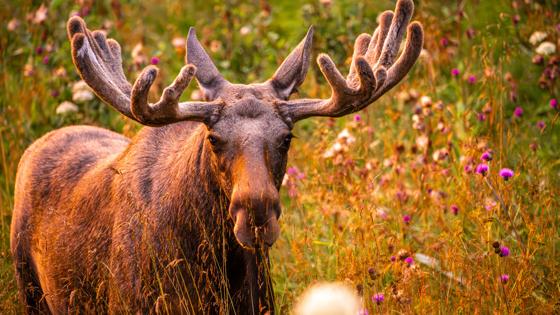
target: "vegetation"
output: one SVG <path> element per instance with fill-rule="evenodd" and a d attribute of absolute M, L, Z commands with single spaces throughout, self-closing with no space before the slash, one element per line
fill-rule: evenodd
<path fill-rule="evenodd" d="M 272 269 L 277 305 L 281 314 L 288 313 L 304 289 L 317 281 L 343 281 L 357 288 L 369 313 L 551 313 L 560 312 L 560 196 L 560 121 L 560 3 L 556 0 L 438 1 L 417 1 L 415 18 L 425 26 L 425 50 L 405 81 L 358 115 L 337 119 L 314 118 L 297 125 L 283 191 L 282 235 L 271 251 Z M 71 124 L 99 125 L 132 137 L 141 126 L 119 115 L 83 87 L 71 61 L 65 25 L 69 15 L 81 14 L 92 28 L 103 28 L 123 46 L 124 63 L 130 79 L 149 62 L 161 68 L 159 89 L 173 79 L 184 62 L 184 40 L 189 26 L 196 26 L 200 38 L 225 77 L 233 82 L 265 81 L 313 23 L 316 27 L 314 53 L 328 52 L 342 69 L 348 69 L 354 39 L 362 32 L 374 32 L 378 12 L 395 7 L 392 1 L 243 1 L 89 1 L 2 1 L 0 13 L 0 278 L 0 310 L 4 313 L 20 312 L 9 249 L 9 238 L 15 176 L 18 161 L 26 147 L 48 131 Z M 300 92 L 307 97 L 327 97 L 330 92 L 317 66 L 313 65 Z M 193 83 L 183 99 L 199 97 Z"/>

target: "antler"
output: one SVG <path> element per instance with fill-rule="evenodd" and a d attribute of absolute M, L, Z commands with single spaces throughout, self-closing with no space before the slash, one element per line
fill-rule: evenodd
<path fill-rule="evenodd" d="M 408 25 L 406 45 L 398 60 L 394 63 L 396 57 L 398 53 L 405 27 L 409 22 L 414 9 L 413 0 L 398 0 L 395 12 L 387 11 L 380 16 L 380 23 L 372 36 L 364 33 L 356 39 L 350 71 L 346 79 L 341 74 L 330 57 L 325 54 L 319 55 L 317 61 L 323 74 L 331 87 L 332 93 L 330 99 L 306 99 L 292 100 L 280 103 L 279 107 L 282 113 L 294 122 L 312 116 L 319 116 L 340 117 L 361 110 L 376 100 L 398 83 L 409 71 L 419 56 L 423 43 L 423 31 L 420 23 L 414 22 Z"/>
<path fill-rule="evenodd" d="M 104 33 L 100 31 L 90 31 L 81 17 L 74 16 L 68 21 L 67 26 L 68 33 L 71 43 L 73 61 L 83 79 L 104 102 L 112 106 L 124 115 L 144 125 L 159 126 L 185 120 L 193 120 L 207 123 L 215 119 L 223 105 L 222 101 L 218 100 L 210 102 L 178 102 L 181 95 L 190 82 L 196 71 L 196 67 L 190 64 L 183 67 L 173 83 L 165 89 L 159 101 L 153 104 L 148 102 L 148 93 L 151 86 L 157 77 L 158 69 L 154 66 L 147 66 L 140 74 L 133 86 L 127 81 L 123 71 L 120 46 L 114 39 L 107 39 Z"/>

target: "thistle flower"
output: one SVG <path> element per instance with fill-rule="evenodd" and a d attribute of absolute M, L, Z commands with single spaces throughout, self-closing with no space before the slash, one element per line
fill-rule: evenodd
<path fill-rule="evenodd" d="M 409 224 L 411 220 L 411 216 L 409 215 L 403 215 L 402 220 L 403 218 L 403 222 L 406 224 Z"/>
<path fill-rule="evenodd" d="M 500 249 L 500 254 L 499 252 L 500 257 L 506 257 L 510 255 L 510 251 L 508 247 L 504 246 L 501 246 Z"/>
<path fill-rule="evenodd" d="M 159 63 L 160 59 L 159 57 L 155 56 L 154 56 L 150 59 L 150 63 L 153 65 L 157 65 Z"/>
<path fill-rule="evenodd" d="M 486 119 L 486 115 L 483 113 L 478 113 L 477 116 L 477 120 L 481 122 L 485 121 Z"/>
<path fill-rule="evenodd" d="M 404 262 L 410 266 L 411 265 L 414 263 L 414 259 L 413 258 L 409 256 L 410 257 L 405 258 L 404 261 Z"/>
<path fill-rule="evenodd" d="M 384 294 L 382 293 L 377 293 L 372 296 L 372 301 L 378 305 L 380 305 L 384 300 Z"/>
<path fill-rule="evenodd" d="M 509 276 L 508 274 L 502 274 L 500 277 L 500 281 L 505 284 L 506 283 L 508 282 L 510 277 Z"/>
<path fill-rule="evenodd" d="M 394 255 L 390 257 L 390 261 L 393 262 L 397 261 L 396 260 L 396 255 L 395 257 Z"/>
<path fill-rule="evenodd" d="M 553 109 L 557 109 L 558 107 L 558 100 L 554 98 L 552 98 L 549 103 L 551 108 Z"/>
<path fill-rule="evenodd" d="M 515 108 L 513 113 L 516 118 L 520 118 L 523 114 L 523 112 L 524 112 L 522 107 L 519 106 Z"/>
<path fill-rule="evenodd" d="M 542 131 L 546 126 L 545 122 L 541 120 L 542 121 L 538 121 L 536 124 L 537 128 L 541 130 Z"/>
<path fill-rule="evenodd" d="M 485 151 L 481 156 L 481 160 L 486 161 L 491 161 L 493 157 L 492 156 L 492 152 L 490 151 Z"/>
<path fill-rule="evenodd" d="M 471 84 L 471 85 L 476 83 L 476 76 L 472 75 L 470 75 L 467 79 L 468 83 Z"/>
<path fill-rule="evenodd" d="M 514 176 L 514 171 L 508 168 L 504 168 L 499 171 L 499 175 L 506 181 L 510 179 L 510 178 Z"/>
<path fill-rule="evenodd" d="M 450 206 L 451 212 L 455 215 L 457 215 L 459 211 L 459 207 L 456 205 L 454 204 Z"/>
<path fill-rule="evenodd" d="M 452 76 L 456 77 L 459 76 L 460 73 L 459 69 L 455 68 L 454 67 L 451 71 Z"/>
<path fill-rule="evenodd" d="M 354 121 L 356 122 L 360 122 L 362 119 L 360 115 L 358 114 L 357 113 L 354 117 Z"/>
<path fill-rule="evenodd" d="M 481 175 L 484 176 L 486 175 L 489 169 L 488 165 L 484 163 L 483 163 L 476 165 L 476 169 L 475 171 L 476 173 Z"/>

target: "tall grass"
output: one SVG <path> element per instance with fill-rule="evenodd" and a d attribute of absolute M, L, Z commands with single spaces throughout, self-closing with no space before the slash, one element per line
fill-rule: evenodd
<path fill-rule="evenodd" d="M 403 83 L 359 115 L 340 119 L 312 119 L 297 126 L 283 193 L 282 236 L 272 249 L 272 271 L 278 309 L 286 314 L 303 290 L 315 281 L 344 281 L 358 288 L 370 313 L 552 313 L 560 311 L 559 234 L 560 141 L 559 110 L 551 108 L 550 101 L 560 97 L 558 80 L 560 61 L 560 4 L 557 0 L 539 1 L 423 1 L 417 5 L 415 18 L 425 25 L 425 52 Z M 123 45 L 126 68 L 130 78 L 155 55 L 167 83 L 183 64 L 182 51 L 173 47 L 173 38 L 185 36 L 189 25 L 194 25 L 226 79 L 244 83 L 266 80 L 312 24 L 316 26 L 314 52 L 328 52 L 341 67 L 347 70 L 353 41 L 361 32 L 373 32 L 377 14 L 395 5 L 390 1 L 358 3 L 351 1 L 291 1 L 276 3 L 261 1 L 126 2 L 106 1 L 68 3 L 55 0 L 44 4 L 48 12 L 45 21 L 41 21 L 38 1 L 2 1 L 0 12 L 0 137 L 0 309 L 9 314 L 19 310 L 9 251 L 9 228 L 13 203 L 13 186 L 18 161 L 28 144 L 50 130 L 72 124 L 94 124 L 132 136 L 141 127 L 119 116 L 116 112 L 96 99 L 78 104 L 79 112 L 60 115 L 54 112 L 61 102 L 72 100 L 72 84 L 79 79 L 72 65 L 64 25 L 71 12 L 80 12 L 94 29 L 103 26 Z M 304 96 L 327 97 L 329 91 L 318 69 L 314 64 L 300 93 Z M 540 30 L 557 51 L 539 61 L 531 35 Z M 484 152 L 493 151 L 486 176 L 474 172 Z M 143 43 L 144 60 L 131 58 L 130 53 L 137 43 Z M 511 168 L 516 175 L 506 181 L 499 174 L 500 168 Z M 494 241 L 510 250 L 508 257 L 495 253 Z M 383 292 L 386 300 L 379 304 L 372 302 L 371 295 Z M 524 110 L 518 118 L 513 112 L 518 106 Z M 186 100 L 194 89 L 194 84 L 185 95 Z M 501 276 L 508 274 L 510 280 L 503 282 Z"/>

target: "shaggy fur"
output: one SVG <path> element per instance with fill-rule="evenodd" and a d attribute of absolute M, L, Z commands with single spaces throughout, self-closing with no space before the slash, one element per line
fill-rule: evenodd
<path fill-rule="evenodd" d="M 318 62 L 332 89 L 333 95 L 327 100 L 287 100 L 304 81 L 311 55 L 313 28 L 267 82 L 247 85 L 232 84 L 221 76 L 191 29 L 187 41 L 186 65 L 156 103 L 148 103 L 148 92 L 157 75 L 157 67 L 146 67 L 133 86 L 126 80 L 122 68 L 119 44 L 98 31 L 90 32 L 81 18 L 73 16 L 68 23 L 73 60 L 82 77 L 100 98 L 128 117 L 150 127 L 145 127 L 131 140 L 107 130 L 85 126 L 66 127 L 49 133 L 31 145 L 21 158 L 16 179 L 14 211 L 11 230 L 11 247 L 20 297 L 27 313 L 129 313 L 252 314 L 274 312 L 273 293 L 269 270 L 268 249 L 279 236 L 279 190 L 286 167 L 293 122 L 312 116 L 341 116 L 363 109 L 400 81 L 413 65 L 422 46 L 422 27 L 416 23 L 409 25 L 406 47 L 393 66 L 404 28 L 409 23 L 413 7 L 412 0 L 398 0 L 396 13 L 386 12 L 373 36 L 362 34 L 356 41 L 351 70 L 345 80 L 327 55 L 319 55 Z M 179 97 L 194 75 L 205 97 L 204 102 L 179 102 Z"/>

